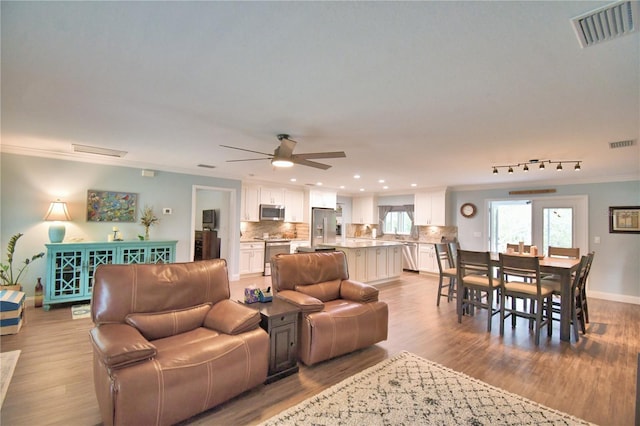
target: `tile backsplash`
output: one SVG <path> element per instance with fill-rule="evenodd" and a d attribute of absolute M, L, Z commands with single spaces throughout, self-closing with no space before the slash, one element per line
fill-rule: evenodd
<path fill-rule="evenodd" d="M 438 243 L 444 240 L 449 241 L 457 240 L 457 227 L 453 226 L 418 226 L 418 238 L 413 238 L 408 235 L 400 235 L 390 234 L 380 235 L 379 228 L 377 225 L 348 224 L 346 231 L 346 238 L 372 238 L 372 230 L 377 228 L 377 239 L 384 240 L 418 241 L 428 243 Z"/>
<path fill-rule="evenodd" d="M 294 223 L 274 221 L 261 221 L 259 222 L 241 222 L 241 238 L 243 239 L 262 238 L 264 234 L 268 234 L 270 238 L 309 239 L 309 225 L 305 223 Z"/>

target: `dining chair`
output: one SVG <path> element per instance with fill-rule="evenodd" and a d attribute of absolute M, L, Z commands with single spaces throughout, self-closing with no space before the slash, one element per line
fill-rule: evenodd
<path fill-rule="evenodd" d="M 580 258 L 580 247 L 560 247 L 548 246 L 547 255 L 550 257 L 560 257 L 567 258 L 576 259 Z"/>
<path fill-rule="evenodd" d="M 580 248 L 574 248 L 558 247 L 548 246 L 548 257 L 554 257 L 576 259 L 580 258 Z M 557 300 L 561 295 L 561 289 L 560 276 L 552 274 L 542 275 L 543 283 L 552 287 L 554 296 Z M 553 313 L 559 313 L 559 308 L 560 304 L 556 299 L 553 303 Z M 583 299 L 586 300 L 586 290 L 584 290 L 584 295 Z M 585 312 L 585 318 L 587 315 Z"/>
<path fill-rule="evenodd" d="M 435 244 L 435 250 L 437 262 L 439 270 L 439 283 L 437 299 L 437 306 L 439 306 L 441 297 L 446 296 L 449 303 L 454 297 L 455 299 L 457 273 L 456 269 L 453 265 L 448 245 L 444 243 Z M 448 288 L 446 292 L 442 292 L 444 288 Z M 448 279 L 447 283 L 444 282 Z"/>
<path fill-rule="evenodd" d="M 508 253 L 510 249 L 512 249 L 514 253 L 520 252 L 519 251 L 519 244 L 509 243 L 507 243 L 507 251 Z M 529 253 L 531 248 L 531 245 L 523 245 L 523 249 L 525 253 Z"/>
<path fill-rule="evenodd" d="M 460 243 L 457 241 L 453 241 L 455 242 L 450 242 L 448 243 L 449 251 L 452 263 L 451 264 L 453 268 L 457 267 L 457 255 L 458 251 L 460 248 Z"/>
<path fill-rule="evenodd" d="M 512 328 L 516 328 L 516 318 L 520 317 L 532 320 L 535 328 L 535 345 L 539 345 L 541 329 L 546 324 L 548 337 L 552 335 L 552 297 L 553 291 L 550 286 L 544 285 L 540 277 L 539 257 L 510 255 L 499 253 L 500 275 L 500 335 L 504 336 L 504 320 L 510 316 L 512 321 Z M 517 299 L 529 300 L 531 309 L 526 309 L 526 304 L 522 304 L 522 309 L 518 308 Z M 506 297 L 511 297 L 511 307 L 506 306 Z M 508 281 L 513 277 L 519 277 L 523 281 Z"/>
<path fill-rule="evenodd" d="M 489 252 L 483 252 L 463 250 L 458 250 L 457 263 L 458 284 L 462 298 L 461 304 L 462 308 L 458 312 L 458 322 L 461 323 L 463 312 L 469 308 L 480 308 L 488 310 L 487 327 L 487 331 L 491 331 L 492 316 L 500 312 L 500 308 L 493 308 L 494 294 L 497 287 L 493 277 L 491 261 Z M 468 310 L 473 313 L 473 309 Z"/>

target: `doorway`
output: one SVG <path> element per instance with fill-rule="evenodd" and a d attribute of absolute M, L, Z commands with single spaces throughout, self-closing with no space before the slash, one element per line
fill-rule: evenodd
<path fill-rule="evenodd" d="M 498 252 L 506 252 L 506 244 L 523 241 L 525 245 L 535 245 L 539 247 L 539 252 L 546 255 L 549 246 L 570 247 L 579 247 L 581 253 L 587 254 L 588 250 L 588 223 L 587 219 L 588 205 L 588 196 L 576 196 L 574 197 L 551 197 L 509 200 L 489 200 L 489 246 L 491 251 Z"/>
<path fill-rule="evenodd" d="M 193 185 L 192 190 L 192 204 L 190 258 L 193 261 L 195 254 L 195 230 L 202 230 L 202 210 L 209 209 L 215 209 L 219 211 L 218 224 L 218 237 L 221 240 L 220 257 L 227 260 L 227 264 L 231 281 L 239 279 L 238 264 L 237 254 L 239 250 L 238 243 L 238 239 L 232 237 L 239 233 L 238 215 L 236 206 L 237 192 L 235 188 L 228 188 Z"/>

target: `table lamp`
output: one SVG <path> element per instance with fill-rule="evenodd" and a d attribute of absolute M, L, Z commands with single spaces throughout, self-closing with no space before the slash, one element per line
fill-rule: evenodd
<path fill-rule="evenodd" d="M 66 229 L 63 221 L 70 221 L 71 219 L 67 209 L 66 202 L 61 202 L 59 199 L 51 203 L 47 213 L 44 218 L 45 221 L 53 221 L 49 228 L 49 238 L 52 243 L 59 243 L 63 241 L 65 235 Z"/>

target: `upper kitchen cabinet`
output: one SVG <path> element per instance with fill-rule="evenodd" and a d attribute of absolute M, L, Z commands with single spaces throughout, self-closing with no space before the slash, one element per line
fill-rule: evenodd
<path fill-rule="evenodd" d="M 310 208 L 317 207 L 335 209 L 337 205 L 337 192 L 328 191 L 310 190 L 309 194 Z"/>
<path fill-rule="evenodd" d="M 373 196 L 367 196 L 363 197 L 354 197 L 352 201 L 352 223 L 361 224 L 377 224 L 379 215 L 378 214 L 377 198 Z"/>
<path fill-rule="evenodd" d="M 285 189 L 284 192 L 285 220 L 285 222 L 304 222 L 304 192 L 301 190 Z"/>
<path fill-rule="evenodd" d="M 414 212 L 414 225 L 425 225 L 446 226 L 446 190 L 440 190 L 436 191 L 415 193 Z"/>
<path fill-rule="evenodd" d="M 279 205 L 285 205 L 284 193 L 283 189 L 279 188 L 265 187 L 264 186 L 260 188 L 260 204 Z"/>
<path fill-rule="evenodd" d="M 257 186 L 246 185 L 242 185 L 241 208 L 241 221 L 246 221 L 259 222 L 260 187 Z"/>

